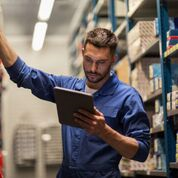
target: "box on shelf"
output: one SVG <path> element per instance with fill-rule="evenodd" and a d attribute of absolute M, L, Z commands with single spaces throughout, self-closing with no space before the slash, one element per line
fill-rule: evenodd
<path fill-rule="evenodd" d="M 157 169 L 161 170 L 165 170 L 166 168 L 166 161 L 165 157 L 166 158 L 165 154 L 164 139 L 162 138 L 155 138 L 154 141 L 154 151 L 156 155 L 157 161 Z"/>
<path fill-rule="evenodd" d="M 161 99 L 156 99 L 155 102 L 155 113 L 160 113 L 162 105 Z"/>
<path fill-rule="evenodd" d="M 161 71 L 161 64 L 157 63 L 158 64 L 154 63 L 149 66 L 149 78 L 151 78 L 150 81 L 150 88 L 151 92 L 153 92 L 161 88 L 162 88 L 162 84 Z M 174 86 L 178 86 L 178 64 L 174 63 L 172 63 L 171 66 L 171 75 L 172 85 Z"/>
<path fill-rule="evenodd" d="M 175 100 L 171 102 L 172 110 L 174 110 L 178 109 L 178 99 Z"/>
<path fill-rule="evenodd" d="M 155 90 L 158 90 L 159 88 L 159 78 L 157 76 L 155 79 Z"/>
<path fill-rule="evenodd" d="M 143 99 L 147 98 L 147 96 L 151 94 L 150 82 L 149 75 L 149 66 L 153 63 L 159 63 L 157 62 L 161 59 L 157 58 L 150 58 L 146 57 L 148 58 L 143 58 L 135 64 L 135 69 L 131 71 L 131 85 L 136 88 L 143 98 Z"/>
<path fill-rule="evenodd" d="M 135 26 L 128 32 L 127 40 L 128 44 L 128 50 L 129 56 L 132 62 L 132 58 L 134 59 L 135 57 L 141 53 L 144 53 L 148 48 L 150 46 L 155 42 L 157 41 L 157 37 L 154 35 L 156 35 L 155 28 L 155 22 L 153 21 L 138 21 Z"/>
<path fill-rule="evenodd" d="M 152 128 L 159 128 L 159 129 L 163 128 L 164 123 L 163 112 L 164 111 L 157 113 L 152 116 Z"/>
<path fill-rule="evenodd" d="M 167 109 L 168 111 L 173 110 L 174 110 L 178 109 L 178 90 L 174 90 L 176 91 L 173 91 L 169 93 L 167 93 Z"/>
<path fill-rule="evenodd" d="M 178 90 L 174 90 L 176 91 L 173 91 L 169 93 L 167 93 L 167 101 L 173 101 L 177 99 L 178 99 Z"/>
<path fill-rule="evenodd" d="M 174 101 L 178 99 L 178 90 L 174 91 L 171 93 L 171 100 Z"/>
<path fill-rule="evenodd" d="M 161 68 L 160 63 L 154 63 L 150 65 L 149 68 L 149 78 L 152 79 L 156 77 L 160 77 L 161 75 Z"/>
<path fill-rule="evenodd" d="M 172 109 L 172 104 L 169 100 L 167 103 L 167 111 L 173 110 Z"/>
<path fill-rule="evenodd" d="M 162 88 L 162 79 L 160 77 L 156 77 L 152 79 L 150 79 L 150 92 L 152 93 Z"/>
<path fill-rule="evenodd" d="M 155 38 L 155 34 L 154 21 L 141 21 L 137 22 L 135 26 L 128 32 L 127 41 L 128 39 L 128 45 L 132 44 L 133 42 L 139 38 L 144 39 L 148 38 L 153 37 Z"/>
<path fill-rule="evenodd" d="M 155 79 L 154 78 L 149 81 L 150 87 L 149 86 L 150 90 L 150 93 L 153 93 L 155 90 Z"/>

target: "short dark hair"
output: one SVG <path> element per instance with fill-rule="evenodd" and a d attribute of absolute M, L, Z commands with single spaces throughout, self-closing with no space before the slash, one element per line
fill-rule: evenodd
<path fill-rule="evenodd" d="M 84 50 L 86 47 L 87 43 L 89 43 L 99 48 L 104 47 L 106 47 L 110 48 L 111 54 L 114 55 L 117 47 L 118 40 L 115 34 L 109 30 L 104 28 L 96 28 L 92 30 L 87 33 L 86 38 L 84 42 Z"/>

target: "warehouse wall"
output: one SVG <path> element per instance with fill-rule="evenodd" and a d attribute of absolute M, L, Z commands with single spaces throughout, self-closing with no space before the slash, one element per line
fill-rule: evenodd
<path fill-rule="evenodd" d="M 39 99 L 33 96 L 29 90 L 22 89 L 17 87 L 14 83 L 10 81 L 7 75 L 5 77 L 4 84 L 6 88 L 3 94 L 3 124 L 3 144 L 5 156 L 5 177 L 8 178 L 36 178 L 55 177 L 57 167 L 49 168 L 47 173 L 44 172 L 42 173 L 38 171 L 44 169 L 39 167 L 33 168 L 21 169 L 17 168 L 14 164 L 13 157 L 13 136 L 15 127 L 20 123 L 33 123 L 39 128 L 50 123 L 58 123 L 57 117 L 56 106 L 52 103 L 47 102 Z M 9 36 L 8 38 L 10 42 L 17 52 L 29 65 L 40 69 L 50 73 L 58 74 L 62 74 L 66 75 L 69 74 L 69 67 L 67 53 L 67 37 L 60 36 L 48 37 L 45 44 L 44 49 L 40 52 L 35 52 L 31 50 L 31 38 L 19 36 L 20 37 L 15 37 Z"/>

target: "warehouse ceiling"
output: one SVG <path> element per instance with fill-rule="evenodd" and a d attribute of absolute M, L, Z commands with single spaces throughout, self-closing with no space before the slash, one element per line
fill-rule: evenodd
<path fill-rule="evenodd" d="M 3 17 L 4 27 L 6 34 L 11 35 L 24 35 L 32 36 L 35 23 L 38 21 L 37 17 L 40 1 L 41 0 L 1 0 L 0 2 L 2 6 Z M 72 18 L 79 3 L 79 1 L 75 0 L 56 0 L 54 4 L 53 10 L 50 18 L 48 21 L 48 25 L 47 36 L 50 35 L 66 35 L 69 33 L 70 29 L 70 25 Z"/>

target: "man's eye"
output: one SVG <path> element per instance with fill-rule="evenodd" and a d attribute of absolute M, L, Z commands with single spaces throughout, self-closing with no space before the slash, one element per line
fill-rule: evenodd
<path fill-rule="evenodd" d="M 101 65 L 105 63 L 104 61 L 101 61 L 97 62 L 97 64 Z"/>
<path fill-rule="evenodd" d="M 86 58 L 86 61 L 91 63 L 93 61 L 89 58 Z"/>

